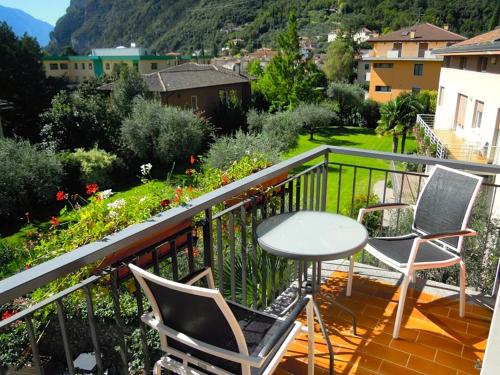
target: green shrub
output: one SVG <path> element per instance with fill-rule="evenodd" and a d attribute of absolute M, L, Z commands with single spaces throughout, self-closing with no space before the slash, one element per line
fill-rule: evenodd
<path fill-rule="evenodd" d="M 54 197 L 63 174 L 62 166 L 56 155 L 48 151 L 40 150 L 24 141 L 2 138 L 0 142 L 0 216 L 3 220 L 7 220 L 14 215 L 23 214 L 38 205 L 42 205 Z"/>
<path fill-rule="evenodd" d="M 380 119 L 380 110 L 379 105 L 375 100 L 368 99 L 363 102 L 360 112 L 362 120 L 362 125 L 367 128 L 374 129 L 378 126 L 378 122 Z"/>
<path fill-rule="evenodd" d="M 211 119 L 218 133 L 227 134 L 233 133 L 239 129 L 246 129 L 247 123 L 246 124 L 245 110 L 235 90 L 230 90 L 226 95 L 222 95 L 223 92 L 220 93 L 219 102 L 215 110 Z"/>
<path fill-rule="evenodd" d="M 301 126 L 303 130 L 307 130 L 310 134 L 310 139 L 312 140 L 314 136 L 314 131 L 320 128 L 331 126 L 339 120 L 337 114 L 332 110 L 321 105 L 315 104 L 300 104 L 293 112 L 298 122 Z"/>
<path fill-rule="evenodd" d="M 288 111 L 284 112 L 281 112 L 268 116 L 263 125 L 262 134 L 269 139 L 275 141 L 276 145 L 276 149 L 280 152 L 284 152 L 295 147 L 297 144 L 298 135 L 301 128 L 301 124 L 296 117 L 294 111 Z"/>
<path fill-rule="evenodd" d="M 268 113 L 264 112 L 260 112 L 253 109 L 252 109 L 248 111 L 247 116 L 247 123 L 249 132 L 258 133 L 262 132 L 263 127 L 264 123 L 269 115 Z"/>
<path fill-rule="evenodd" d="M 148 101 L 142 98 L 135 98 L 131 117 L 124 121 L 122 127 L 122 138 L 126 147 L 136 156 L 147 162 L 155 160 L 164 165 L 170 164 L 180 159 L 184 159 L 191 154 L 196 154 L 200 151 L 204 138 L 209 132 L 209 127 L 206 121 L 189 110 L 181 109 L 176 107 L 164 106 L 158 101 Z"/>
<path fill-rule="evenodd" d="M 418 102 L 422 105 L 422 109 L 423 113 L 433 114 L 436 112 L 437 98 L 437 91 L 433 90 L 423 90 L 416 94 L 416 98 Z"/>
<path fill-rule="evenodd" d="M 212 145 L 207 155 L 206 160 L 207 166 L 213 168 L 226 169 L 235 162 L 240 160 L 247 155 L 253 158 L 264 158 L 270 163 L 274 164 L 280 161 L 280 154 L 276 148 L 276 142 L 272 139 L 262 134 L 249 133 L 247 134 L 242 131 L 238 131 L 234 136 L 227 136 L 219 137 Z"/>
<path fill-rule="evenodd" d="M 117 156 L 102 150 L 95 148 L 90 150 L 78 149 L 75 152 L 67 154 L 66 159 L 71 163 L 78 165 L 82 176 L 80 178 L 82 185 L 90 183 L 96 183 L 102 186 L 109 186 L 112 184 L 111 175 L 113 169 L 117 161 Z"/>

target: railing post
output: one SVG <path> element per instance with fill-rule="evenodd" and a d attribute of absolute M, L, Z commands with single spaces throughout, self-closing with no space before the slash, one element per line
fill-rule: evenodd
<path fill-rule="evenodd" d="M 213 241 L 212 218 L 212 209 L 210 208 L 205 210 L 205 218 L 202 225 L 203 236 L 204 254 L 204 263 L 205 267 L 213 268 Z"/>
<path fill-rule="evenodd" d="M 323 171 L 323 175 L 322 188 L 323 186 L 321 201 L 321 211 L 326 211 L 327 197 L 327 193 L 329 166 L 329 151 L 326 151 L 324 155 Z"/>

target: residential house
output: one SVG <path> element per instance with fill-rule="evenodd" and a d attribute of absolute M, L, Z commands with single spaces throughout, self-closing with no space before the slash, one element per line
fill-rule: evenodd
<path fill-rule="evenodd" d="M 181 65 L 175 66 L 153 73 L 143 75 L 144 80 L 148 91 L 160 94 L 163 105 L 170 105 L 187 108 L 202 112 L 208 116 L 212 115 L 220 102 L 222 97 L 226 97 L 232 93 L 236 94 L 239 99 L 245 105 L 250 102 L 251 96 L 250 78 L 246 75 L 214 65 L 201 64 L 195 63 L 187 63 Z M 113 90 L 113 83 L 100 87 L 100 90 L 110 91 Z"/>
<path fill-rule="evenodd" d="M 432 50 L 446 47 L 465 40 L 466 38 L 450 31 L 428 23 L 423 23 L 367 40 L 373 47 L 369 57 L 362 59 L 370 63 L 370 78 L 369 97 L 381 103 L 387 102 L 406 92 L 418 92 L 422 90 L 437 90 L 440 71 L 443 60 L 440 56 L 432 54 Z"/>
<path fill-rule="evenodd" d="M 123 47 L 93 49 L 90 55 L 86 56 L 46 56 L 42 57 L 42 61 L 45 71 L 47 77 L 64 77 L 73 82 L 80 82 L 90 78 L 99 77 L 105 75 L 111 75 L 118 65 L 125 64 L 134 68 L 142 74 L 146 74 L 173 66 L 192 61 L 193 57 L 187 56 L 171 55 L 173 54 L 159 56 L 151 55 L 147 49 L 133 46 L 129 48 Z M 199 62 L 208 62 L 210 58 L 193 58 Z"/>
<path fill-rule="evenodd" d="M 500 164 L 499 152 L 500 144 L 500 28 L 493 30 L 446 48 L 433 51 L 436 56 L 444 57 L 444 61 L 440 76 L 437 107 L 434 119 L 420 116 L 420 122 L 429 127 L 433 125 L 433 132 L 437 138 L 436 142 L 441 143 L 446 148 L 445 157 L 487 163 Z"/>
<path fill-rule="evenodd" d="M 220 57 L 214 58 L 210 60 L 210 64 L 234 71 L 238 71 L 239 68 L 240 70 L 241 63 L 241 59 L 236 57 L 230 56 L 222 56 L 224 57 Z"/>
<path fill-rule="evenodd" d="M 373 31 L 365 27 L 360 28 L 357 32 L 353 34 L 353 40 L 358 43 L 363 43 L 367 41 L 371 38 L 375 38 L 379 36 L 379 32 Z"/>
<path fill-rule="evenodd" d="M 340 29 L 334 29 L 336 30 L 332 30 L 329 34 L 328 32 L 327 38 L 327 42 L 331 42 L 335 41 L 338 36 L 339 36 L 341 32 Z"/>
<path fill-rule="evenodd" d="M 357 74 L 356 83 L 364 85 L 369 85 L 370 79 L 371 62 L 365 58 L 367 58 L 370 56 L 371 50 L 367 49 L 361 49 L 356 57 L 357 65 Z"/>
<path fill-rule="evenodd" d="M 270 48 L 262 48 L 258 49 L 253 52 L 248 54 L 243 57 L 241 62 L 242 64 L 242 70 L 246 70 L 249 61 L 258 59 L 260 62 L 264 70 L 267 65 L 272 59 L 272 58 L 276 56 L 278 52 Z"/>

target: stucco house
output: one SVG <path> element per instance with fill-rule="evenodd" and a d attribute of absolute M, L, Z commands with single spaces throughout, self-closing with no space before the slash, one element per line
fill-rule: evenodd
<path fill-rule="evenodd" d="M 222 98 L 232 93 L 236 94 L 243 105 L 249 104 L 251 97 L 250 77 L 235 71 L 229 70 L 215 65 L 192 63 L 188 63 L 175 66 L 153 73 L 143 75 L 144 80 L 148 91 L 159 94 L 164 105 L 170 105 L 193 109 L 201 112 L 208 116 L 214 113 Z M 105 90 L 109 91 L 113 90 L 113 83 L 100 87 L 100 90 Z"/>

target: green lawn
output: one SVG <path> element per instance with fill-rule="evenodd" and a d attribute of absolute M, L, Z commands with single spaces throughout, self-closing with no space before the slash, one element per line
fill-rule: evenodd
<path fill-rule="evenodd" d="M 375 134 L 373 130 L 364 128 L 354 127 L 348 127 L 346 128 L 334 128 L 322 129 L 314 136 L 314 140 L 309 140 L 309 135 L 301 135 L 299 138 L 298 146 L 287 154 L 286 157 L 292 157 L 321 145 L 339 146 L 384 151 L 390 152 L 392 149 L 392 137 L 388 136 L 383 137 Z M 350 213 L 352 195 L 354 172 L 354 167 L 342 167 L 340 209 L 346 213 Z M 388 161 L 370 158 L 331 154 L 330 157 L 330 162 L 376 168 L 387 169 L 389 165 Z M 328 178 L 327 211 L 337 211 L 337 201 L 339 177 L 339 167 L 335 165 L 330 165 Z M 355 195 L 362 194 L 367 195 L 368 191 L 368 184 L 370 179 L 368 170 L 364 169 L 358 169 L 356 173 Z M 370 196 L 373 196 L 373 186 L 377 180 L 384 180 L 384 172 L 373 171 L 370 186 Z M 411 138 L 406 141 L 406 151 L 413 150 L 417 147 L 414 139 Z M 308 162 L 306 166 L 310 166 L 321 161 L 321 159 Z"/>

